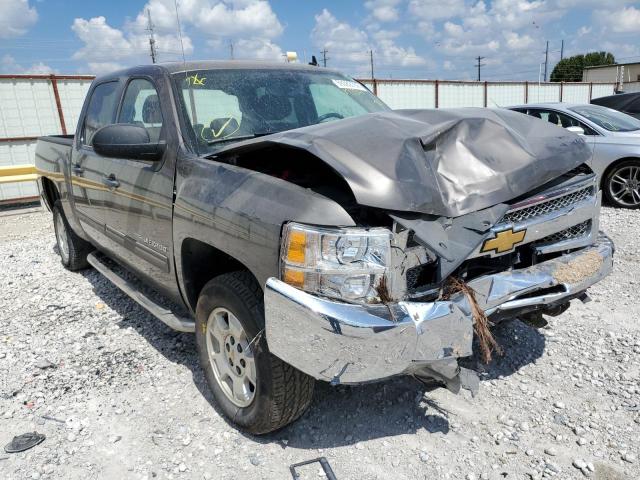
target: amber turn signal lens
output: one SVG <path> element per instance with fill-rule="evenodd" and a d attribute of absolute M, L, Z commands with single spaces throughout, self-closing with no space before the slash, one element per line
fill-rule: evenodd
<path fill-rule="evenodd" d="M 287 261 L 292 263 L 301 264 L 305 264 L 306 238 L 306 233 L 299 231 L 292 231 L 289 236 L 288 248 L 287 253 Z"/>
<path fill-rule="evenodd" d="M 286 268 L 284 272 L 284 282 L 290 285 L 298 288 L 302 288 L 304 286 L 305 274 L 303 271 L 294 270 Z"/>

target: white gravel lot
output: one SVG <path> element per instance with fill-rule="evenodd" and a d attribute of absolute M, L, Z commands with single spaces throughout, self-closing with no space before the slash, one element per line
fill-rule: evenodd
<path fill-rule="evenodd" d="M 425 392 L 418 382 L 406 377 L 354 388 L 318 384 L 313 405 L 300 421 L 274 434 L 258 438 L 242 434 L 220 416 L 211 402 L 197 359 L 192 335 L 175 333 L 140 308 L 93 270 L 73 274 L 63 269 L 55 252 L 50 213 L 0 215 L 0 448 L 15 435 L 35 430 L 46 435 L 46 441 L 25 453 L 0 455 L 0 479 L 287 479 L 289 464 L 326 455 L 339 479 L 534 479 L 552 477 L 560 479 L 640 479 L 640 300 L 640 212 L 604 208 L 601 226 L 617 244 L 615 273 L 590 291 L 593 301 L 584 305 L 575 300 L 573 307 L 539 331 L 517 321 L 498 328 L 496 335 L 506 354 L 482 368 L 480 393 L 473 399 L 465 392 L 458 397 L 443 389 Z M 321 478 L 317 464 L 302 470 L 305 478 Z"/>

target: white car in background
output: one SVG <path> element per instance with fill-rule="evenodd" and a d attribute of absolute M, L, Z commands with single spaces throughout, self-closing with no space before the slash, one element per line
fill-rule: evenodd
<path fill-rule="evenodd" d="M 541 103 L 509 107 L 510 109 L 529 115 L 565 128 L 583 136 L 593 151 L 591 166 L 600 177 L 602 189 L 606 200 L 614 206 L 626 208 L 640 208 L 640 120 L 618 111 L 597 105 L 561 103 Z"/>

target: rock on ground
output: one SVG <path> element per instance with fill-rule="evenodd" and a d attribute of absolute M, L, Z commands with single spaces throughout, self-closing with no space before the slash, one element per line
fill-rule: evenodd
<path fill-rule="evenodd" d="M 476 398 L 439 389 L 427 392 L 411 378 L 400 378 L 362 387 L 336 387 L 318 383 L 313 407 L 298 422 L 272 435 L 256 438 L 239 432 L 216 412 L 199 367 L 192 335 L 175 333 L 140 308 L 93 270 L 69 273 L 60 264 L 56 251 L 50 213 L 0 214 L 0 447 L 15 435 L 34 430 L 46 434 L 46 441 L 25 453 L 8 455 L 0 451 L 0 479 L 19 479 L 287 479 L 289 464 L 321 456 L 327 457 L 339 479 L 505 479 L 554 478 L 639 479 L 638 442 L 640 435 L 640 267 L 640 212 L 604 208 L 601 226 L 617 242 L 615 273 L 589 292 L 594 301 L 584 305 L 577 301 L 561 316 L 549 319 L 549 326 L 538 331 L 517 321 L 497 328 L 496 335 L 506 354 L 486 366 L 479 364 L 482 385 Z M 320 478 L 317 464 L 301 469 L 304 478 Z"/>

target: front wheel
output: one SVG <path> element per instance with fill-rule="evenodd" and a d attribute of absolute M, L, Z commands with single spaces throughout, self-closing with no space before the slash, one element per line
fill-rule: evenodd
<path fill-rule="evenodd" d="M 264 311 L 262 291 L 253 277 L 248 272 L 238 271 L 218 276 L 206 284 L 199 297 L 196 310 L 196 341 L 200 360 L 205 376 L 216 402 L 226 417 L 243 429 L 254 434 L 265 434 L 281 428 L 297 419 L 308 407 L 312 399 L 315 380 L 270 354 L 264 334 Z"/>
<path fill-rule="evenodd" d="M 609 203 L 615 207 L 636 209 L 640 207 L 640 160 L 627 160 L 621 162 L 609 171 L 605 177 L 603 184 L 604 195 Z"/>

